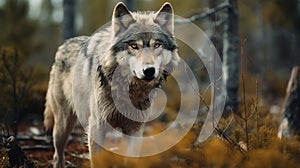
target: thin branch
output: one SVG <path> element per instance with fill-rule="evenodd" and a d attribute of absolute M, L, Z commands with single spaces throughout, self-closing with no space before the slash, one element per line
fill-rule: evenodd
<path fill-rule="evenodd" d="M 234 120 L 234 116 L 233 114 L 229 122 L 224 129 L 223 132 L 227 132 L 226 131 L 229 127 L 233 121 Z"/>
<path fill-rule="evenodd" d="M 241 129 L 244 131 L 245 131 L 245 129 L 243 123 L 236 118 L 234 118 L 237 124 L 240 126 Z M 244 121 L 244 120 L 242 119 Z M 240 117 L 240 116 L 239 116 Z M 241 118 L 240 119 L 241 119 Z"/>
<path fill-rule="evenodd" d="M 241 144 L 239 144 L 232 139 L 228 135 L 224 133 L 224 131 L 218 127 L 215 127 L 215 131 L 223 138 L 230 144 L 236 146 L 241 153 L 245 153 L 245 149 L 244 149 L 239 145 Z"/>
<path fill-rule="evenodd" d="M 254 114 L 256 114 L 258 106 L 258 103 L 259 105 L 257 98 L 256 100 L 252 100 L 252 103 L 255 105 L 253 110 L 247 118 L 248 120 L 252 118 Z"/>
<path fill-rule="evenodd" d="M 207 11 L 206 12 L 191 16 L 191 17 L 184 19 L 175 19 L 175 24 L 180 24 L 193 22 L 197 20 L 201 20 L 212 15 L 213 14 L 214 14 L 222 10 L 227 8 L 231 8 L 231 6 L 228 2 L 224 2 L 214 8 L 210 9 Z"/>
<path fill-rule="evenodd" d="M 221 18 L 223 19 L 219 19 L 219 20 L 215 22 L 215 26 L 217 26 L 217 27 L 221 25 L 225 22 L 225 19 Z"/>
<path fill-rule="evenodd" d="M 242 85 L 242 89 L 243 93 L 242 91 L 244 101 L 243 105 L 244 109 L 244 117 L 245 127 L 246 144 L 247 149 L 249 149 L 249 135 L 248 124 L 248 120 L 249 114 L 247 114 L 247 110 L 246 97 L 246 92 L 244 76 L 243 68 L 243 64 L 242 63 L 244 54 L 244 50 L 243 46 L 244 44 L 245 43 L 241 42 L 240 52 L 241 56 L 241 60 L 240 60 L 241 62 L 240 63 L 242 71 L 241 74 Z"/>
<path fill-rule="evenodd" d="M 9 61 L 7 60 L 8 58 L 7 59 L 8 56 L 3 54 L 2 59 L 3 64 L 4 68 L 4 69 L 8 74 L 9 78 L 13 81 L 14 81 L 14 76 L 13 72 L 10 68 Z"/>
<path fill-rule="evenodd" d="M 21 78 L 20 81 L 21 85 L 19 89 L 19 94 L 18 98 L 19 102 L 21 102 L 24 96 L 25 91 L 26 92 L 32 87 L 33 83 L 31 82 L 30 82 L 32 78 L 33 73 L 33 69 L 31 68 L 26 72 L 28 73 L 22 73 L 20 74 Z"/>
<path fill-rule="evenodd" d="M 259 130 L 259 119 L 258 121 L 259 117 L 259 110 L 258 112 L 257 108 L 256 106 L 256 112 L 257 110 L 256 114 L 256 121 L 257 133 Z M 256 79 L 256 102 L 258 102 L 258 82 Z"/>
<path fill-rule="evenodd" d="M 207 104 L 205 100 L 201 95 L 202 94 L 198 94 L 200 93 L 195 89 L 193 85 L 191 84 L 192 89 L 196 92 L 194 93 L 198 93 L 197 94 L 200 99 L 204 104 L 207 108 L 208 109 L 209 109 L 209 105 Z M 190 83 L 193 83 L 190 81 L 192 81 L 189 76 L 187 72 L 186 65 L 185 67 L 185 71 L 187 78 Z"/>

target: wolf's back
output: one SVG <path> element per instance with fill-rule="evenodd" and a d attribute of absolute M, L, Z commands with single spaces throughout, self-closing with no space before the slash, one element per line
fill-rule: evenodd
<path fill-rule="evenodd" d="M 57 52 L 56 52 L 54 65 L 52 65 L 56 67 L 55 68 L 58 68 L 59 71 L 64 73 L 68 73 L 72 67 L 73 67 L 76 62 L 77 57 L 79 52 L 82 48 L 86 46 L 86 43 L 88 39 L 89 38 L 85 36 L 82 36 L 78 37 L 72 38 L 68 40 L 59 47 Z M 53 71 L 54 67 L 52 67 L 52 71 Z M 51 77 L 50 75 L 50 79 L 51 81 Z"/>
<path fill-rule="evenodd" d="M 72 81 L 71 71 L 75 64 L 78 56 L 79 51 L 84 47 L 89 37 L 82 36 L 74 38 L 68 40 L 59 47 L 55 55 L 55 61 L 51 69 L 49 83 L 47 92 L 46 99 L 44 114 L 44 126 L 46 131 L 51 132 L 55 123 L 55 119 L 57 115 L 61 110 L 59 109 L 65 109 L 66 107 L 71 105 L 72 97 L 71 93 Z"/>

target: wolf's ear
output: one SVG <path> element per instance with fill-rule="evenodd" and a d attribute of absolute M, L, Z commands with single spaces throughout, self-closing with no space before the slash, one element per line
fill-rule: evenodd
<path fill-rule="evenodd" d="M 131 13 L 127 8 L 124 3 L 120 2 L 115 6 L 112 19 L 112 28 L 114 32 L 114 35 L 116 35 L 120 33 L 125 31 L 130 25 L 131 24 L 135 22 Z"/>
<path fill-rule="evenodd" d="M 174 34 L 174 18 L 173 9 L 170 3 L 167 2 L 163 4 L 163 5 L 157 13 L 154 22 L 160 25 L 163 29 L 172 35 Z"/>

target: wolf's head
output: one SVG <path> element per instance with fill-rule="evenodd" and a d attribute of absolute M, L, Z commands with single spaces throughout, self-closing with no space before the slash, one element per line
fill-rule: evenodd
<path fill-rule="evenodd" d="M 119 65 L 124 65 L 129 68 L 132 75 L 142 80 L 151 81 L 159 76 L 162 72 L 169 74 L 177 64 L 179 59 L 177 52 L 177 46 L 174 35 L 174 16 L 172 7 L 169 3 L 165 3 L 158 12 L 130 12 L 123 3 L 118 3 L 114 9 L 112 21 L 112 39 L 115 43 L 112 47 L 112 51 Z"/>

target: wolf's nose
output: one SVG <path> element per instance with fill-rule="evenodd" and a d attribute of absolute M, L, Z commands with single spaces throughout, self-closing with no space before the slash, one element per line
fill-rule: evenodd
<path fill-rule="evenodd" d="M 149 68 L 145 68 L 143 71 L 144 74 L 146 78 L 153 78 L 155 73 L 155 68 L 153 67 L 147 67 Z"/>

